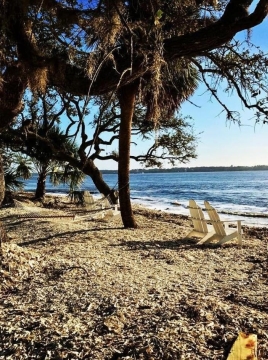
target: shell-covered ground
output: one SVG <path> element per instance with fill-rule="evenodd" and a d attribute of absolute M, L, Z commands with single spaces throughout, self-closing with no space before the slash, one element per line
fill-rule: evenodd
<path fill-rule="evenodd" d="M 0 272 L 0 359 L 92 359 L 96 360 L 141 359 L 151 360 L 170 359 L 220 360 L 226 358 L 239 332 L 254 333 L 258 338 L 258 360 L 268 360 L 268 228 L 244 228 L 242 249 L 238 247 L 235 240 L 220 247 L 196 245 L 194 241 L 184 238 L 191 229 L 191 223 L 187 217 L 149 210 L 136 206 L 134 210 L 139 229 L 123 229 L 121 219 L 112 219 L 108 224 L 90 215 L 82 218 L 81 209 L 72 206 L 62 198 L 44 205 L 34 203 L 22 196 L 18 206 L 0 209 L 2 225 L 8 234 L 2 245 L 2 262 Z M 40 214 L 40 218 L 24 218 L 19 215 Z M 75 221 L 65 215 L 77 214 Z M 44 217 L 48 215 L 61 215 L 65 217 Z"/>

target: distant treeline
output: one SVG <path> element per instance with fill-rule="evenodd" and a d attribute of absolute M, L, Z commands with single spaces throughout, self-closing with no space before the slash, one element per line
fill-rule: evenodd
<path fill-rule="evenodd" d="M 184 172 L 209 172 L 230 171 L 251 171 L 268 170 L 268 165 L 258 165 L 256 166 L 228 166 L 230 167 L 225 166 L 193 167 L 176 167 L 168 169 L 136 169 L 130 170 L 130 173 L 163 173 Z M 102 170 L 102 173 L 111 174 L 115 174 L 118 172 L 115 170 Z"/>

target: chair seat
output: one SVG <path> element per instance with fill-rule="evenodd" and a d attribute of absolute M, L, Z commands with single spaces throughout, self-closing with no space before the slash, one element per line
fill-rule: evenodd
<path fill-rule="evenodd" d="M 204 240 L 206 241 L 209 238 L 214 234 L 214 228 L 206 223 L 208 222 L 205 218 L 202 209 L 198 206 L 194 200 L 189 200 L 189 204 L 190 218 L 193 224 L 193 230 L 189 232 L 185 238 L 202 238 L 201 241 Z"/>

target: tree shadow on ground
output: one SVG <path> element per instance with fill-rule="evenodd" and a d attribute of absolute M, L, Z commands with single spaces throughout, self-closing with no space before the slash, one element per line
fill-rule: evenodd
<path fill-rule="evenodd" d="M 143 241 L 137 240 L 124 240 L 117 244 L 111 244 L 110 247 L 127 247 L 128 251 L 153 250 L 200 250 L 233 248 L 237 248 L 237 244 L 235 243 L 224 244 L 224 247 L 213 243 L 201 245 L 198 245 L 196 240 L 188 238 L 181 238 L 183 239 L 171 240 L 164 240 L 166 241 L 156 240 Z"/>
<path fill-rule="evenodd" d="M 41 244 L 45 242 L 48 242 L 55 239 L 57 240 L 64 239 L 64 243 L 66 244 L 68 242 L 73 242 L 74 240 L 73 236 L 78 235 L 86 235 L 87 233 L 100 231 L 109 230 L 117 230 L 122 229 L 122 227 L 104 228 L 106 227 L 98 228 L 94 227 L 94 228 L 87 229 L 83 229 L 72 231 L 74 230 L 67 231 L 60 233 L 50 235 L 43 237 L 36 238 L 28 241 L 17 242 L 17 245 L 26 247 L 32 245 Z M 85 239 L 82 241 L 87 241 L 90 239 Z M 68 237 L 68 239 L 65 238 Z"/>

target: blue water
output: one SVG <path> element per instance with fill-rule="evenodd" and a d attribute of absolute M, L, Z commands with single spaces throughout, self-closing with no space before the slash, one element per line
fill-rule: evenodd
<path fill-rule="evenodd" d="M 228 172 L 213 172 L 157 173 L 145 173 L 131 174 L 130 178 L 131 196 L 133 203 L 138 203 L 150 208 L 157 209 L 180 214 L 189 214 L 187 207 L 189 199 L 194 199 L 202 208 L 204 200 L 208 200 L 221 214 L 223 219 L 234 218 L 243 218 L 245 224 L 249 224 L 261 226 L 268 226 L 268 171 L 233 171 Z M 116 174 L 103 174 L 104 180 L 108 183 L 110 187 L 118 189 Z M 47 192 L 62 193 L 67 193 L 69 189 L 65 186 L 60 186 L 54 187 L 47 181 Z M 88 177 L 81 189 L 88 190 L 97 195 L 97 191 L 91 179 Z M 26 182 L 25 191 L 34 191 L 36 184 L 36 176 Z"/>

